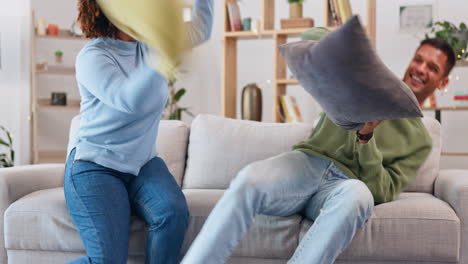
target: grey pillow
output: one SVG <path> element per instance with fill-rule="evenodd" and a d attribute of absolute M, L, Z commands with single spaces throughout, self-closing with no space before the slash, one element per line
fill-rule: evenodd
<path fill-rule="evenodd" d="M 357 16 L 353 16 L 348 22 L 336 30 L 326 35 L 319 41 L 304 40 L 283 45 L 279 47 L 280 51 L 285 58 L 291 71 L 305 89 L 309 93 L 316 99 L 330 119 L 338 126 L 348 130 L 359 130 L 365 122 L 390 119 L 422 117 L 422 112 L 415 96 L 409 87 L 389 70 L 379 58 L 375 52 Z"/>

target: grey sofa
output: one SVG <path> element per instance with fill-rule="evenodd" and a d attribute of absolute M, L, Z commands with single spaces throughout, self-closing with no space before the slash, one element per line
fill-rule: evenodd
<path fill-rule="evenodd" d="M 340 255 L 338 263 L 468 263 L 468 170 L 439 170 L 439 163 L 441 147 L 440 126 L 434 119 L 424 118 L 425 123 L 433 138 L 433 152 L 418 172 L 417 179 L 409 185 L 396 201 L 376 206 L 371 217 L 363 229 L 359 230 L 350 247 Z M 312 128 L 309 124 L 289 124 L 261 123 L 227 119 L 215 116 L 201 115 L 194 120 L 190 128 L 180 121 L 162 121 L 157 144 L 160 154 L 165 160 L 188 200 L 191 217 L 182 252 L 184 254 L 202 226 L 208 214 L 238 171 L 252 161 L 266 158 L 290 149 L 291 145 L 308 136 Z M 22 263 L 49 264 L 62 263 L 84 254 L 82 242 L 66 210 L 63 191 L 63 164 L 45 164 L 24 166 L 0 170 L 0 209 L 2 213 L 0 229 L 2 236 L 0 254 L 0 263 Z M 255 223 L 232 256 L 228 263 L 286 263 L 305 232 L 313 224 L 299 215 L 284 217 L 273 217 L 258 215 Z M 132 222 L 128 263 L 143 263 L 145 243 L 146 225 L 136 218 Z M 79 119 L 75 119 L 70 130 L 73 137 Z"/>

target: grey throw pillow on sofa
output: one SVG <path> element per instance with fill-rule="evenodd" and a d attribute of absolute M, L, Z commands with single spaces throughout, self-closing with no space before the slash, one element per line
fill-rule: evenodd
<path fill-rule="evenodd" d="M 279 47 L 280 51 L 285 58 L 290 70 L 307 92 L 311 94 L 318 102 L 331 120 L 338 126 L 348 130 L 359 130 L 365 122 L 390 119 L 422 117 L 422 113 L 416 98 L 410 88 L 390 71 L 379 58 L 375 52 L 357 16 L 354 16 L 345 24 L 336 30 L 326 35 L 319 41 L 306 40 L 285 44 Z"/>

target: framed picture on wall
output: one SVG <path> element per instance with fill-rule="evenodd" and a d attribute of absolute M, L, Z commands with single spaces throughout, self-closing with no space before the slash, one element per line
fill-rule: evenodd
<path fill-rule="evenodd" d="M 429 2 L 428 3 L 400 5 L 399 8 L 399 31 L 406 33 L 417 33 L 426 32 L 433 26 L 434 20 L 434 5 Z"/>

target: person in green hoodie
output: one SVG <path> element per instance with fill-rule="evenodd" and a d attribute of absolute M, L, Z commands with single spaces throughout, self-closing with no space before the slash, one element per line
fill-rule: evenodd
<path fill-rule="evenodd" d="M 294 146 L 293 150 L 265 160 L 254 162 L 240 171 L 211 213 L 198 236 L 182 261 L 183 264 L 206 263 L 224 263 L 253 222 L 255 215 L 260 214 L 279 216 L 288 216 L 298 213 L 315 222 L 301 240 L 289 263 L 301 263 L 316 264 L 333 263 L 338 256 L 350 243 L 357 229 L 362 227 L 372 212 L 374 205 L 395 200 L 409 182 L 415 179 L 417 171 L 429 154 L 432 148 L 430 136 L 420 118 L 402 119 L 368 122 L 359 131 L 348 131 L 338 127 L 328 118 L 326 114 L 322 113 L 318 122 L 309 138 Z M 403 80 L 413 91 L 420 104 L 438 88 L 443 89 L 449 82 L 448 76 L 455 63 L 455 55 L 449 44 L 439 39 L 428 39 L 422 41 L 408 67 Z"/>

